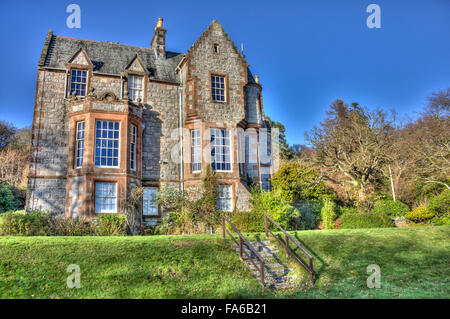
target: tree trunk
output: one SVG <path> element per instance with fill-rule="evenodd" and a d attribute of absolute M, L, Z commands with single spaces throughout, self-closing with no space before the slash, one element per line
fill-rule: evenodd
<path fill-rule="evenodd" d="M 390 179 L 391 187 L 393 198 L 394 201 L 396 201 L 396 197 L 395 192 L 393 180 L 391 169 L 390 163 L 389 165 L 388 163 L 389 175 Z"/>

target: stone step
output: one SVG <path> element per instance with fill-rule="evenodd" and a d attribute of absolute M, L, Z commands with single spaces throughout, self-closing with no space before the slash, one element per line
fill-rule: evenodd
<path fill-rule="evenodd" d="M 275 290 L 280 290 L 289 289 L 294 287 L 298 285 L 298 283 L 296 282 L 282 282 L 280 283 L 268 283 L 270 284 L 266 285 Z"/>
<path fill-rule="evenodd" d="M 268 252 L 270 251 L 277 250 L 279 249 L 274 246 L 251 246 L 258 252 Z M 249 250 L 250 250 L 250 248 L 246 246 L 248 245 L 243 245 L 243 248 Z M 234 248 L 237 250 L 239 250 L 239 247 L 237 246 Z"/>
<path fill-rule="evenodd" d="M 289 267 L 278 259 L 277 255 L 279 252 L 276 246 L 269 240 L 265 240 L 263 241 L 259 241 L 249 242 L 252 246 L 264 259 L 265 264 L 264 267 L 265 285 L 273 289 L 288 289 L 298 284 L 297 281 L 297 275 L 293 273 L 293 269 Z M 252 276 L 256 279 L 260 280 L 260 274 L 258 268 L 255 267 L 245 253 L 243 255 L 243 260 L 252 272 Z M 243 247 L 244 251 L 250 256 L 251 260 L 255 262 L 259 265 L 259 261 L 253 252 L 244 243 Z M 235 250 L 239 255 L 239 247 L 235 245 Z"/>
<path fill-rule="evenodd" d="M 267 276 L 265 273 L 265 282 L 266 284 L 283 283 L 296 283 L 297 277 L 295 276 L 284 276 L 280 277 L 274 276 Z M 258 277 L 254 277 L 260 279 L 260 277 L 258 273 Z"/>
<path fill-rule="evenodd" d="M 282 269 L 266 269 L 265 267 L 265 276 L 270 277 L 268 276 L 277 277 L 284 277 L 289 275 L 290 276 L 296 276 L 294 275 L 290 275 L 290 274 L 292 271 L 293 270 L 288 268 Z M 253 268 L 253 272 L 251 272 L 255 275 L 259 275 L 259 271 Z"/>
<path fill-rule="evenodd" d="M 265 268 L 274 269 L 292 269 L 285 264 L 281 262 L 276 261 L 274 262 L 267 262 L 265 259 Z M 254 265 L 250 262 L 246 260 L 245 260 L 247 264 L 248 264 L 251 269 L 255 269 Z"/>

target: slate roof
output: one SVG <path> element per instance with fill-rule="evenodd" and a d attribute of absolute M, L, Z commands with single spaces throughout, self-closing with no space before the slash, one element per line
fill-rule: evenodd
<path fill-rule="evenodd" d="M 104 42 L 71 38 L 53 35 L 52 31 L 49 29 L 41 55 L 38 66 L 61 69 L 66 69 L 65 64 L 82 48 L 85 50 L 93 65 L 95 66 L 94 73 L 99 73 L 115 75 L 119 76 L 138 54 L 142 60 L 149 73 L 149 78 L 155 80 L 164 82 L 179 83 L 179 79 L 176 68 L 186 54 L 166 51 L 166 59 L 157 59 L 154 53 L 153 49 L 125 45 L 108 42 Z M 256 83 L 249 68 L 248 69 L 248 83 Z"/>
<path fill-rule="evenodd" d="M 149 73 L 149 78 L 155 80 L 166 82 L 178 83 L 179 81 L 176 68 L 184 56 L 183 53 L 166 52 L 166 59 L 156 59 L 154 52 L 151 48 L 144 48 L 106 42 L 102 42 L 64 37 L 53 35 L 50 30 L 44 45 L 39 65 L 41 67 L 45 67 L 65 69 L 65 65 L 81 47 L 85 50 L 93 65 L 95 66 L 94 73 L 100 73 L 116 75 L 120 75 L 134 58 L 138 53 Z"/>

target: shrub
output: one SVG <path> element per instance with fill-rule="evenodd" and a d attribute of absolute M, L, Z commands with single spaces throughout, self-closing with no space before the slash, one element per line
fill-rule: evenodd
<path fill-rule="evenodd" d="M 96 224 L 97 222 L 96 229 L 96 234 L 103 236 L 126 235 L 127 224 L 126 223 L 126 216 L 123 214 L 102 214 L 97 217 Z"/>
<path fill-rule="evenodd" d="M 8 184 L 1 182 L 0 183 L 0 214 L 10 211 L 14 211 L 23 207 L 23 202 L 16 195 L 13 187 Z"/>
<path fill-rule="evenodd" d="M 217 184 L 217 179 L 213 170 L 208 166 L 206 171 L 206 175 L 203 179 L 203 190 L 200 197 L 196 200 L 191 200 L 184 194 L 172 187 L 164 187 L 158 194 L 158 202 L 166 209 L 170 212 L 162 221 L 158 229 L 159 232 L 176 234 L 181 233 L 192 233 L 213 232 L 215 227 L 220 226 L 220 218 L 221 212 L 216 212 Z"/>
<path fill-rule="evenodd" d="M 430 221 L 431 224 L 439 226 L 448 225 L 450 225 L 450 216 L 446 216 L 442 217 L 434 216 Z"/>
<path fill-rule="evenodd" d="M 428 204 L 428 208 L 431 213 L 432 211 L 435 215 L 442 216 L 450 216 L 450 189 L 446 189 L 438 195 L 431 198 Z"/>
<path fill-rule="evenodd" d="M 59 217 L 55 217 L 51 219 L 51 226 L 53 234 L 57 236 L 80 236 L 93 235 L 95 234 L 94 230 L 88 220 L 82 217 L 76 218 L 66 218 L 63 216 Z"/>
<path fill-rule="evenodd" d="M 425 206 L 420 206 L 422 207 L 417 207 L 410 212 L 407 213 L 405 217 L 409 220 L 415 223 L 420 223 L 428 221 L 436 215 Z"/>
<path fill-rule="evenodd" d="M 340 221 L 341 225 L 340 228 L 347 229 L 370 228 L 381 228 L 394 227 L 394 223 L 390 217 L 385 214 L 377 213 L 364 213 L 360 212 L 358 213 L 346 213 L 340 217 Z"/>
<path fill-rule="evenodd" d="M 337 208 L 337 212 L 338 216 L 341 216 L 345 214 L 354 214 L 359 213 L 359 211 L 357 207 L 351 206 L 338 206 Z"/>
<path fill-rule="evenodd" d="M 326 187 L 324 182 L 319 180 L 319 174 L 314 170 L 296 162 L 289 162 L 282 165 L 272 177 L 271 181 L 273 190 L 280 193 L 284 200 L 290 203 L 300 200 L 318 200 L 324 197 L 333 197 L 332 192 Z"/>
<path fill-rule="evenodd" d="M 299 229 L 303 230 L 312 229 L 316 229 L 319 223 L 320 219 L 320 215 L 322 204 L 318 201 L 302 201 L 294 204 L 294 207 L 299 211 L 300 215 L 300 227 Z"/>
<path fill-rule="evenodd" d="M 27 213 L 24 211 L 17 211 L 15 212 L 10 212 L 6 213 L 1 216 L 2 221 L 0 224 L 0 231 L 6 235 L 21 235 L 30 236 L 34 235 L 39 236 L 51 235 L 52 234 L 50 218 L 48 214 L 43 213 L 39 211 L 34 211 Z"/>
<path fill-rule="evenodd" d="M 264 214 L 260 212 L 252 210 L 247 212 L 237 212 L 232 215 L 231 221 L 239 231 L 244 232 L 265 232 L 265 221 Z"/>
<path fill-rule="evenodd" d="M 383 213 L 389 216 L 394 217 L 399 217 L 403 216 L 409 211 L 409 207 L 405 204 L 399 201 L 388 200 L 386 199 L 384 200 L 379 200 L 375 201 L 374 206 L 372 213 Z"/>
<path fill-rule="evenodd" d="M 334 229 L 335 223 L 335 219 L 336 215 L 335 211 L 336 205 L 332 200 L 327 199 L 325 200 L 324 201 L 323 206 L 321 210 L 322 223 L 325 229 Z"/>
<path fill-rule="evenodd" d="M 291 205 L 284 199 L 279 191 L 267 192 L 258 188 L 259 187 L 252 187 L 252 198 L 250 201 L 253 206 L 255 211 L 262 213 L 265 212 L 276 222 L 282 227 L 287 230 L 296 230 L 301 229 L 301 224 L 300 213 Z"/>

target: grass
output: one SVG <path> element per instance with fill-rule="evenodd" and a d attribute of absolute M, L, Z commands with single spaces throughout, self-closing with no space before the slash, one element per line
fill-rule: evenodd
<path fill-rule="evenodd" d="M 231 240 L 224 241 L 217 235 L 122 237 L 0 237 L 0 298 L 450 298 L 450 226 L 434 227 L 392 228 L 379 229 L 302 231 L 291 233 L 315 256 L 316 283 L 313 288 L 309 283 L 307 273 L 299 267 L 295 270 L 304 277 L 295 288 L 283 291 L 273 291 L 268 288 L 262 288 L 257 279 L 252 278 L 250 272 L 231 248 Z M 377 263 L 381 269 L 381 289 L 369 289 L 366 285 L 366 266 Z M 66 280 L 69 275 L 66 271 L 68 264 L 78 264 L 81 270 L 81 288 L 67 289 Z M 249 239 L 265 238 L 262 233 L 247 234 Z M 285 259 L 284 254 L 280 254 L 279 259 Z"/>

